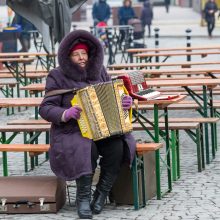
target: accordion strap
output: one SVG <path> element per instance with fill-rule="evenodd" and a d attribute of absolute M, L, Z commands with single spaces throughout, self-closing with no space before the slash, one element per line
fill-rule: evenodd
<path fill-rule="evenodd" d="M 58 95 L 59 95 L 72 92 L 74 93 L 78 90 L 75 88 L 73 89 L 64 89 L 52 90 L 46 93 L 44 97 L 46 98 L 47 97 Z"/>

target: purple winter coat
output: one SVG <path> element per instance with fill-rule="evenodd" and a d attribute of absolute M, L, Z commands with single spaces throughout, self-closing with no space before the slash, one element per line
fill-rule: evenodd
<path fill-rule="evenodd" d="M 70 102 L 74 95 L 71 93 L 65 93 L 67 94 L 45 97 L 40 106 L 39 112 L 42 118 L 52 123 L 50 133 L 50 145 L 51 145 L 49 153 L 50 163 L 52 171 L 58 176 L 66 180 L 74 180 L 83 175 L 90 174 L 92 173 L 91 159 L 91 148 L 92 140 L 82 137 L 76 120 L 72 119 L 65 123 L 61 121 L 61 116 L 65 110 L 71 107 L 71 103 Z M 98 39 L 88 32 L 83 30 L 78 30 L 70 33 L 62 40 L 58 52 L 58 61 L 60 66 L 50 71 L 46 81 L 46 92 L 53 90 L 63 89 L 82 88 L 89 85 L 111 80 L 103 65 L 104 54 L 102 46 L 98 40 Z M 88 63 L 85 69 L 83 69 L 78 65 L 73 63 L 69 58 L 70 50 L 73 46 L 75 44 L 80 41 L 86 42 L 89 47 L 89 58 Z M 136 142 L 131 134 L 127 134 L 122 136 L 125 144 L 127 144 L 129 151 L 128 155 L 124 155 L 130 159 L 130 164 L 134 157 Z"/>

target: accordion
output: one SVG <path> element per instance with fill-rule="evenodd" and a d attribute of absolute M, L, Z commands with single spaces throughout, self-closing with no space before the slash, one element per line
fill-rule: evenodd
<path fill-rule="evenodd" d="M 125 74 L 127 75 L 118 76 L 118 79 L 123 79 L 125 87 L 129 93 L 129 94 L 132 98 L 137 99 L 141 101 L 147 100 L 147 99 L 156 97 L 160 95 L 160 92 L 152 89 L 148 89 L 148 87 L 144 77 L 144 75 L 142 72 L 138 71 L 134 71 L 132 72 Z"/>
<path fill-rule="evenodd" d="M 131 122 L 132 114 L 131 110 L 123 110 L 122 105 L 122 99 L 127 93 L 122 80 L 117 80 L 110 82 L 106 82 L 94 85 L 89 86 L 85 88 L 78 90 L 71 103 L 73 106 L 77 104 L 83 109 L 81 116 L 78 122 L 83 137 L 91 139 L 95 141 L 116 135 L 121 135 L 132 131 L 132 124 Z"/>

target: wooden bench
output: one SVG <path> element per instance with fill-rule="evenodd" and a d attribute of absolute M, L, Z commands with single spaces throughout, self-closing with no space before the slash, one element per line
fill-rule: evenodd
<path fill-rule="evenodd" d="M 19 85 L 18 84 L 17 82 L 9 82 L 3 81 L 5 82 L 0 82 L 1 89 L 0 87 L 0 89 L 5 97 L 7 98 L 9 97 L 13 98 L 14 96 L 14 88 Z"/>
<path fill-rule="evenodd" d="M 136 154 L 132 164 L 132 168 L 131 170 L 132 174 L 133 190 L 134 202 L 134 206 L 135 210 L 139 209 L 140 207 L 144 207 L 146 204 L 146 190 L 145 173 L 144 166 L 144 154 L 151 152 L 155 152 L 156 163 L 155 168 L 156 177 L 157 185 L 157 198 L 161 200 L 160 171 L 160 156 L 159 149 L 162 148 L 163 144 L 161 143 L 137 143 L 136 146 Z M 142 191 L 142 199 L 143 203 L 141 204 L 140 205 L 140 200 L 139 193 Z M 142 190 L 139 187 L 142 186 Z M 137 174 L 140 173 L 140 175 Z"/>
<path fill-rule="evenodd" d="M 48 70 L 42 69 L 37 69 L 28 67 L 27 69 L 26 67 L 26 73 L 48 73 Z M 0 75 L 3 74 L 7 74 L 12 73 L 7 69 L 2 69 L 4 70 L 0 70 Z"/>
<path fill-rule="evenodd" d="M 200 66 L 207 65 L 219 65 L 220 63 L 219 61 L 204 61 L 202 62 L 159 62 L 161 63 L 157 62 L 153 63 L 154 62 L 146 63 L 129 63 L 113 64 L 108 66 L 109 69 L 121 69 L 138 68 L 156 67 L 174 66 L 179 66 L 183 68 L 190 68 L 192 66 L 196 65 Z"/>
<path fill-rule="evenodd" d="M 29 91 L 30 94 L 35 94 L 40 92 L 44 92 L 45 90 L 45 84 L 39 83 L 35 84 L 30 84 L 26 86 L 21 87 L 20 89 L 22 90 Z"/>
<path fill-rule="evenodd" d="M 141 69 L 137 70 L 139 71 L 146 75 L 145 76 L 149 78 L 151 76 L 176 76 L 189 75 L 211 75 L 220 74 L 220 67 L 218 68 L 195 68 L 169 69 Z M 128 70 L 125 69 L 121 70 L 109 70 L 107 71 L 109 75 L 114 76 L 116 76 L 126 74 L 134 71 L 136 70 Z"/>
<path fill-rule="evenodd" d="M 173 47 L 165 48 L 134 48 L 128 49 L 126 50 L 128 53 L 132 53 L 149 52 L 153 52 L 170 51 L 185 51 L 202 50 L 220 50 L 220 46 L 218 45 L 214 45 L 210 46 L 200 46 L 184 47 L 179 47 L 171 48 Z"/>
<path fill-rule="evenodd" d="M 16 58 L 21 57 L 30 57 L 45 56 L 54 57 L 57 55 L 55 54 L 50 54 L 43 52 L 19 52 L 13 53 L 10 52 L 6 53 L 0 53 L 0 58 L 11 58 L 18 57 Z"/>
<path fill-rule="evenodd" d="M 7 152 L 29 152 L 30 157 L 33 157 L 41 153 L 48 152 L 49 148 L 49 144 L 0 144 L 0 151 L 2 152 L 3 156 L 3 174 L 4 176 L 8 176 L 8 169 L 7 156 Z"/>
<path fill-rule="evenodd" d="M 37 119 L 39 120 L 31 119 L 27 119 L 29 120 L 24 119 L 21 119 L 17 120 L 12 120 L 7 122 L 8 125 L 46 125 L 51 124 L 51 123 L 43 119 Z"/>
<path fill-rule="evenodd" d="M 37 81 L 37 79 L 41 79 L 46 77 L 48 74 L 47 72 L 43 73 L 45 72 L 41 72 L 37 73 L 27 73 L 24 75 L 25 74 L 20 74 L 21 76 L 19 77 L 27 78 L 31 80 L 32 81 Z M 14 75 L 11 73 L 1 73 L 0 75 L 0 79 L 7 79 L 16 78 L 15 75 Z"/>
<path fill-rule="evenodd" d="M 0 58 L 0 62 L 12 62 L 23 63 L 27 63 L 35 61 L 34 60 L 34 58 Z"/>
<path fill-rule="evenodd" d="M 144 189 L 146 189 L 145 174 L 144 176 L 145 171 L 143 166 L 144 160 L 143 156 L 145 153 L 152 152 L 158 152 L 159 150 L 163 145 L 160 143 L 137 143 L 136 148 L 136 155 L 133 162 L 132 167 L 133 188 L 134 202 L 134 207 L 136 210 L 146 205 L 146 194 Z M 37 154 L 50 151 L 49 150 L 50 146 L 49 144 L 0 144 L 0 151 L 3 152 L 3 172 L 4 176 L 8 176 L 8 171 L 7 156 L 6 152 L 29 152 L 30 156 L 35 156 L 37 152 Z M 142 196 L 143 204 L 140 204 L 140 195 L 139 197 L 140 188 L 139 190 L 140 182 L 141 180 L 142 190 Z M 155 170 L 156 174 L 160 174 L 158 164 L 156 164 Z M 138 173 L 141 172 L 141 179 Z M 157 156 L 157 160 L 159 160 L 159 156 Z M 160 176 L 156 177 L 160 179 Z"/>
<path fill-rule="evenodd" d="M 180 176 L 180 162 L 179 141 L 179 131 L 183 129 L 196 144 L 197 154 L 197 159 L 198 171 L 200 172 L 205 168 L 204 149 L 202 138 L 202 134 L 203 134 L 202 128 L 199 123 L 195 123 L 195 122 L 188 123 L 184 122 L 185 123 L 169 123 L 169 129 L 171 133 L 170 138 L 171 145 L 172 165 L 172 172 L 173 180 L 177 180 Z M 138 123 L 134 123 L 133 126 L 133 130 L 136 131 L 145 131 L 148 133 L 154 130 L 153 126 L 147 123 L 144 123 L 144 127 Z M 159 123 L 160 132 L 165 129 L 165 124 L 163 123 Z M 162 132 L 161 135 L 163 135 Z"/>
<path fill-rule="evenodd" d="M 38 137 L 44 132 L 46 135 L 46 142 L 48 145 L 49 141 L 49 136 L 50 126 L 49 124 L 47 125 L 8 125 L 0 126 L 1 137 L 0 138 L 1 144 L 10 144 L 13 140 L 19 133 L 23 133 L 24 135 L 24 142 L 25 144 L 30 143 L 32 144 L 33 143 L 36 141 L 38 141 Z M 35 165 L 38 165 L 38 158 L 31 157 L 31 168 L 34 168 Z M 25 161 L 24 168 L 26 172 L 28 170 L 27 155 L 27 154 L 23 155 L 25 156 L 24 161 Z M 46 160 L 48 156 L 49 155 L 46 155 Z"/>
<path fill-rule="evenodd" d="M 192 55 L 196 56 L 196 55 L 198 56 L 205 57 L 209 55 L 219 55 L 220 53 L 220 51 L 204 51 L 192 52 L 188 51 L 190 52 L 185 51 L 187 52 L 175 52 L 177 53 L 172 52 L 168 52 L 154 53 L 141 53 L 135 54 L 132 56 L 140 58 L 152 57 L 167 56 L 165 57 L 176 56 L 192 56 Z"/>

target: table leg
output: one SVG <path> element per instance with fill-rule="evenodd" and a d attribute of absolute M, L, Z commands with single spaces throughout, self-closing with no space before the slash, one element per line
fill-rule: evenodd
<path fill-rule="evenodd" d="M 160 200 L 161 198 L 161 189 L 160 172 L 160 153 L 158 149 L 155 153 L 155 158 L 156 172 L 156 176 L 157 192 L 157 199 Z M 154 127 L 155 137 L 155 142 L 158 143 L 159 143 L 159 120 L 158 109 L 158 105 L 154 105 L 154 121 L 155 129 Z"/>
<path fill-rule="evenodd" d="M 176 181 L 177 179 L 177 145 L 176 136 L 176 132 L 175 130 L 171 130 L 171 144 L 172 160 L 172 175 L 173 181 Z"/>
<path fill-rule="evenodd" d="M 213 159 L 215 158 L 216 144 L 215 136 L 216 132 L 215 133 L 216 126 L 215 128 L 215 123 L 211 123 L 211 134 L 212 150 L 212 155 Z M 212 89 L 209 90 L 210 100 L 210 117 L 214 117 L 214 113 L 213 102 L 213 96 Z"/>
<path fill-rule="evenodd" d="M 8 169 L 7 156 L 7 152 L 2 152 L 3 167 L 3 176 L 8 176 Z M 2 132 L 2 143 L 5 143 L 6 141 L 6 133 L 4 132 Z"/>
<path fill-rule="evenodd" d="M 180 131 L 176 130 L 176 147 L 177 161 L 177 177 L 179 180 L 180 176 L 180 154 L 179 139 L 179 132 Z"/>
<path fill-rule="evenodd" d="M 172 189 L 172 184 L 171 169 L 170 154 L 170 144 L 169 131 L 168 122 L 169 124 L 168 119 L 168 112 L 167 107 L 164 108 L 165 118 L 165 124 L 166 140 L 166 145 L 167 161 L 167 166 L 168 182 L 168 187 L 169 193 Z"/>
<path fill-rule="evenodd" d="M 206 156 L 206 160 L 207 164 L 210 164 L 209 151 L 209 140 L 208 129 L 208 125 L 206 122 L 204 125 L 205 140 Z M 203 111 L 204 117 L 208 117 L 207 106 L 208 105 L 207 100 L 207 87 L 205 86 L 203 86 Z"/>

